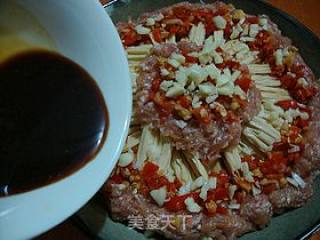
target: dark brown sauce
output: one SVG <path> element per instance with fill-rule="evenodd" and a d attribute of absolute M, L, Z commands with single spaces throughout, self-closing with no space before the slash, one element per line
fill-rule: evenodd
<path fill-rule="evenodd" d="M 56 53 L 43 50 L 35 50 L 18 54 L 8 59 L 0 65 L 0 196 L 3 196 L 26 191 L 51 183 L 71 174 L 93 159 L 104 143 L 108 127 L 108 113 L 102 94 L 96 83 L 84 69 L 72 61 Z"/>

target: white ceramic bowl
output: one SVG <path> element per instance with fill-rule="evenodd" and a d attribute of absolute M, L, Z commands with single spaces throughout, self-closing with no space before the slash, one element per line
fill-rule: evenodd
<path fill-rule="evenodd" d="M 110 123 L 107 138 L 103 147 L 94 160 L 75 173 L 57 182 L 32 191 L 7 197 L 0 198 L 0 239 L 27 239 L 37 235 L 51 228 L 64 220 L 80 208 L 94 195 L 104 182 L 111 172 L 119 156 L 127 134 L 131 111 L 131 87 L 127 62 L 119 37 L 113 24 L 101 5 L 95 0 L 71 0 L 65 1 L 61 0 L 16 0 L 20 4 L 34 15 L 46 30 L 55 43 L 58 51 L 77 62 L 85 68 L 97 82 L 104 95 L 109 112 Z"/>

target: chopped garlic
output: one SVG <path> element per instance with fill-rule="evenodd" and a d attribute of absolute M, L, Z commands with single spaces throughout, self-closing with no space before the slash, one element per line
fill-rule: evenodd
<path fill-rule="evenodd" d="M 203 176 L 201 176 L 199 177 L 193 181 L 192 185 L 191 186 L 191 191 L 193 191 L 201 187 L 202 187 L 205 182 L 205 180 Z"/>
<path fill-rule="evenodd" d="M 234 149 L 228 149 L 224 154 L 226 161 L 226 163 L 231 172 L 235 172 L 241 168 L 241 159 L 238 151 L 237 148 L 232 148 Z"/>
<path fill-rule="evenodd" d="M 169 58 L 168 61 L 169 64 L 176 68 L 177 68 L 182 64 L 180 62 L 175 59 Z"/>
<path fill-rule="evenodd" d="M 210 77 L 212 79 L 217 79 L 220 75 L 221 72 L 220 69 L 218 69 L 215 65 L 211 64 L 209 66 L 208 64 L 205 68 L 205 69 L 207 73 Z"/>
<path fill-rule="evenodd" d="M 241 32 L 241 36 L 247 36 L 249 33 L 249 25 L 248 24 L 244 24 L 242 34 Z"/>
<path fill-rule="evenodd" d="M 163 68 L 161 68 L 160 71 L 161 76 L 166 77 L 164 76 L 168 76 L 170 73 L 167 69 Z"/>
<path fill-rule="evenodd" d="M 138 34 L 143 35 L 148 34 L 152 31 L 150 29 L 143 26 L 143 25 L 140 24 L 136 26 L 135 29 Z"/>
<path fill-rule="evenodd" d="M 182 120 L 177 120 L 176 123 L 178 127 L 182 129 L 186 127 L 187 125 L 188 124 L 184 121 Z"/>
<path fill-rule="evenodd" d="M 233 82 L 240 77 L 241 73 L 241 72 L 237 70 L 233 72 L 231 78 L 231 79 Z"/>
<path fill-rule="evenodd" d="M 275 53 L 274 54 L 276 65 L 278 65 L 278 66 L 283 64 L 283 54 L 282 49 L 277 49 Z"/>
<path fill-rule="evenodd" d="M 179 67 L 179 68 L 175 73 L 175 78 L 177 81 L 178 82 L 183 85 L 185 85 L 187 81 L 188 77 L 187 69 L 183 67 Z"/>
<path fill-rule="evenodd" d="M 227 111 L 223 105 L 217 102 L 214 102 L 213 105 L 214 108 L 220 113 L 222 117 L 226 117 L 227 115 Z"/>
<path fill-rule="evenodd" d="M 160 207 L 163 206 L 164 203 L 166 198 L 167 190 L 166 186 L 164 186 L 160 188 L 155 190 L 150 191 L 150 194 L 151 196 L 156 202 Z"/>
<path fill-rule="evenodd" d="M 299 78 L 297 81 L 299 85 L 303 86 L 304 87 L 308 87 L 308 83 L 305 78 Z"/>
<path fill-rule="evenodd" d="M 216 177 L 210 177 L 208 181 L 206 183 L 205 182 L 201 188 L 200 194 L 199 195 L 201 199 L 206 200 L 207 198 L 207 194 L 208 190 L 215 189 L 216 187 L 217 181 Z"/>
<path fill-rule="evenodd" d="M 174 83 L 172 87 L 170 87 L 166 93 L 166 96 L 169 97 L 176 97 L 184 94 L 185 90 L 183 86 L 182 85 L 178 83 Z"/>
<path fill-rule="evenodd" d="M 259 195 L 262 191 L 262 190 L 254 186 L 252 186 L 252 192 L 254 196 Z"/>
<path fill-rule="evenodd" d="M 259 32 L 260 30 L 260 28 L 258 24 L 251 24 L 249 30 L 249 36 L 253 38 L 255 38 Z"/>
<path fill-rule="evenodd" d="M 296 173 L 292 172 L 292 174 L 291 174 L 293 179 L 294 179 L 301 188 L 305 188 L 306 184 L 304 180 Z"/>
<path fill-rule="evenodd" d="M 217 90 L 215 86 L 211 83 L 210 82 L 207 82 L 203 83 L 198 86 L 199 88 L 200 94 L 205 96 L 216 95 L 217 95 Z"/>
<path fill-rule="evenodd" d="M 299 184 L 295 181 L 296 180 L 290 177 L 287 177 L 286 180 L 292 185 L 298 188 L 299 186 Z"/>
<path fill-rule="evenodd" d="M 188 211 L 192 213 L 199 213 L 201 211 L 201 207 L 196 203 L 192 197 L 188 197 L 184 202 L 186 206 Z"/>
<path fill-rule="evenodd" d="M 185 63 L 185 57 L 183 55 L 175 53 L 172 53 L 170 57 L 171 58 L 176 60 L 180 63 Z"/>
<path fill-rule="evenodd" d="M 163 81 L 162 81 L 160 85 L 160 89 L 166 92 L 173 86 L 174 82 L 173 81 L 169 81 L 165 80 Z"/>
<path fill-rule="evenodd" d="M 241 32 L 236 28 L 234 26 L 231 34 L 230 37 L 230 39 L 234 39 L 238 38 Z"/>
<path fill-rule="evenodd" d="M 213 38 L 211 35 L 210 37 L 209 37 L 205 40 L 203 48 L 201 52 L 200 51 L 200 55 L 205 54 L 207 54 L 214 50 L 215 50 L 216 47 L 214 43 Z"/>
<path fill-rule="evenodd" d="M 254 42 L 255 40 L 255 38 L 251 37 L 240 37 L 240 41 L 247 42 Z"/>
<path fill-rule="evenodd" d="M 192 64 L 188 69 L 189 74 L 189 78 L 194 82 L 196 86 L 200 84 L 202 82 L 207 79 L 208 75 L 207 71 L 200 66 L 201 65 L 196 64 Z"/>
<path fill-rule="evenodd" d="M 248 163 L 246 162 L 242 162 L 241 165 L 241 170 L 243 173 L 245 179 L 249 182 L 254 182 L 254 177 L 253 179 L 252 173 L 249 169 Z"/>
<path fill-rule="evenodd" d="M 212 103 L 217 99 L 218 95 L 212 95 L 207 97 L 206 97 L 205 101 L 207 102 L 205 103 L 211 104 Z"/>
<path fill-rule="evenodd" d="M 216 27 L 219 29 L 225 29 L 225 28 L 227 24 L 227 22 L 224 17 L 220 16 L 217 16 L 213 18 L 213 22 L 214 22 Z"/>
<path fill-rule="evenodd" d="M 129 152 L 123 153 L 121 154 L 119 160 L 118 164 L 120 167 L 124 167 L 128 166 L 132 161 L 133 163 L 134 157 L 134 153 L 131 151 L 127 151 Z"/>
<path fill-rule="evenodd" d="M 234 203 L 230 204 L 228 206 L 229 209 L 240 209 L 240 204 Z"/>
<path fill-rule="evenodd" d="M 195 95 L 194 95 L 192 100 L 192 104 L 191 102 L 193 108 L 198 108 L 202 105 L 201 104 L 199 96 Z"/>
<path fill-rule="evenodd" d="M 264 30 L 268 30 L 269 26 L 268 21 L 266 18 L 260 18 L 259 21 L 259 25 L 262 26 L 262 27 Z"/>
<path fill-rule="evenodd" d="M 259 24 L 262 26 L 264 26 L 268 24 L 268 20 L 265 18 L 259 18 Z"/>
<path fill-rule="evenodd" d="M 224 31 L 222 30 L 218 30 L 220 31 L 214 31 L 214 40 L 215 48 L 221 46 L 223 44 L 224 44 L 225 39 L 224 38 Z"/>
<path fill-rule="evenodd" d="M 228 187 L 229 197 L 231 199 L 233 199 L 235 193 L 237 189 L 237 185 L 231 185 Z"/>
<path fill-rule="evenodd" d="M 217 90 L 219 95 L 223 95 L 230 96 L 234 93 L 234 86 L 233 82 L 229 81 L 229 82 L 221 87 L 218 87 Z"/>
<path fill-rule="evenodd" d="M 190 180 L 185 184 L 183 185 L 179 188 L 178 195 L 183 195 L 187 193 L 190 193 L 192 184 L 192 180 Z"/>
<path fill-rule="evenodd" d="M 216 81 L 216 85 L 217 87 L 221 87 L 225 85 L 229 82 L 230 82 L 231 78 L 226 74 L 223 74 L 219 76 Z"/>
<path fill-rule="evenodd" d="M 151 26 L 155 25 L 155 19 L 151 18 L 147 18 L 146 23 L 147 26 Z"/>
<path fill-rule="evenodd" d="M 201 22 L 199 22 L 199 24 L 197 26 L 193 25 L 189 33 L 189 37 L 190 41 L 195 43 L 200 46 L 201 45 L 202 45 L 205 39 L 205 35 L 206 33 L 204 24 Z"/>
<path fill-rule="evenodd" d="M 220 54 L 215 51 L 213 51 L 210 53 L 211 55 L 214 59 L 215 64 L 219 64 L 223 63 L 223 59 Z"/>
<path fill-rule="evenodd" d="M 212 58 L 211 56 L 207 54 L 202 54 L 204 55 L 200 55 L 199 58 L 199 62 L 202 64 L 206 64 L 211 63 L 213 59 Z"/>

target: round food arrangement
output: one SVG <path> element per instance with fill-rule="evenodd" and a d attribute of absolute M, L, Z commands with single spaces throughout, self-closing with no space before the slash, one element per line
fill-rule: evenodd
<path fill-rule="evenodd" d="M 274 214 L 280 214 L 286 210 L 303 206 L 313 193 L 313 183 L 320 168 L 320 92 L 314 75 L 288 37 L 283 36 L 277 25 L 266 15 L 253 16 L 222 2 L 210 4 L 194 4 L 183 2 L 157 11 L 144 14 L 134 21 L 118 23 L 118 31 L 127 53 L 133 88 L 133 113 L 126 143 L 117 165 L 102 191 L 113 219 L 127 222 L 128 226 L 140 230 L 150 230 L 171 239 L 232 239 L 267 226 Z"/>

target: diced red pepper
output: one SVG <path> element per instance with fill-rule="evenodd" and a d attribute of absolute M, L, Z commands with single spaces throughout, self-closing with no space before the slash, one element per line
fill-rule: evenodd
<path fill-rule="evenodd" d="M 258 24 L 259 22 L 259 17 L 255 16 L 248 16 L 246 20 L 247 20 L 248 23 L 253 24 Z"/>
<path fill-rule="evenodd" d="M 286 173 L 288 169 L 287 167 L 288 159 L 284 156 L 283 152 L 275 151 L 277 152 L 273 152 L 270 154 L 268 159 L 262 163 L 259 163 L 262 173 L 266 175 L 270 174 L 285 173 Z"/>
<path fill-rule="evenodd" d="M 213 14 L 213 16 L 218 16 L 218 15 L 222 16 L 226 15 L 229 11 L 229 7 L 226 5 L 222 5 L 224 6 L 218 7 L 220 8 L 216 10 Z"/>
<path fill-rule="evenodd" d="M 158 174 L 154 174 L 153 176 L 146 178 L 144 178 L 144 181 L 146 185 L 147 185 L 150 190 L 158 189 L 169 184 L 169 182 L 165 176 L 159 176 Z"/>
<path fill-rule="evenodd" d="M 303 129 L 304 128 L 308 126 L 309 124 L 309 120 L 307 120 L 301 119 L 300 117 L 296 119 L 294 123 L 294 125 L 296 125 L 298 127 Z"/>
<path fill-rule="evenodd" d="M 291 109 L 295 109 L 298 108 L 298 103 L 296 101 L 292 100 L 281 100 L 283 101 L 279 101 L 275 104 L 277 105 L 284 109 L 285 110 Z"/>
<path fill-rule="evenodd" d="M 177 189 L 179 189 L 182 185 L 182 184 L 177 177 L 176 179 L 175 177 L 174 183 Z"/>
<path fill-rule="evenodd" d="M 281 84 L 284 88 L 288 89 L 292 89 L 296 86 L 297 82 L 295 78 L 293 76 L 286 74 L 287 75 L 282 75 L 284 76 L 280 77 Z"/>
<path fill-rule="evenodd" d="M 243 76 L 239 78 L 235 81 L 235 84 L 239 86 L 245 93 L 247 93 L 250 87 L 251 83 L 251 79 L 249 77 Z"/>
<path fill-rule="evenodd" d="M 224 207 L 220 206 L 219 205 L 216 209 L 216 213 L 219 214 L 224 215 L 228 214 L 228 209 Z"/>
<path fill-rule="evenodd" d="M 171 72 L 175 72 L 176 70 L 176 68 L 167 62 L 166 62 L 163 64 L 164 68 L 165 68 L 169 71 Z"/>
<path fill-rule="evenodd" d="M 291 142 L 295 142 L 296 138 L 299 137 L 301 130 L 301 129 L 295 126 L 291 126 L 289 130 L 289 135 L 288 133 L 290 141 Z"/>
<path fill-rule="evenodd" d="M 229 194 L 227 189 L 223 187 L 219 187 L 213 190 L 209 190 L 207 193 L 207 200 L 205 201 L 215 200 L 213 201 L 220 200 L 224 200 L 229 198 Z"/>
<path fill-rule="evenodd" d="M 192 113 L 196 120 L 201 123 L 205 124 L 209 124 L 211 121 L 211 119 L 208 111 L 207 117 L 206 115 L 204 118 L 200 113 L 202 110 L 202 109 L 206 109 L 202 106 L 199 108 L 192 109 Z"/>
<path fill-rule="evenodd" d="M 278 142 L 273 144 L 273 150 L 276 151 L 281 151 L 283 152 L 288 150 L 290 146 L 289 147 L 289 143 L 288 143 L 285 138 L 285 141 Z"/>
<path fill-rule="evenodd" d="M 278 180 L 282 178 L 283 176 L 283 174 L 278 174 L 274 173 L 276 174 L 268 174 L 264 176 L 269 179 L 274 179 Z"/>
<path fill-rule="evenodd" d="M 110 181 L 111 181 L 116 184 L 119 184 L 123 182 L 124 180 L 124 178 L 119 174 L 113 174 L 110 179 Z"/>
<path fill-rule="evenodd" d="M 198 63 L 198 61 L 199 61 L 197 57 L 194 57 L 187 54 L 183 54 L 186 60 L 186 62 L 191 63 Z"/>
<path fill-rule="evenodd" d="M 153 79 L 151 89 L 153 92 L 157 92 L 159 90 L 161 82 L 161 78 L 160 77 L 156 77 L 158 78 Z"/>
<path fill-rule="evenodd" d="M 242 161 L 247 162 L 250 170 L 254 170 L 254 169 L 258 168 L 258 161 L 260 161 L 252 156 L 244 156 L 242 159 Z"/>
<path fill-rule="evenodd" d="M 317 91 L 316 90 L 314 87 L 311 87 L 307 88 L 302 88 L 296 89 L 291 92 L 290 93 L 299 101 L 305 103 L 312 97 L 316 94 Z"/>
<path fill-rule="evenodd" d="M 225 185 L 229 183 L 230 179 L 230 178 L 227 172 L 226 171 L 222 171 L 216 176 L 217 178 L 217 185 L 220 186 L 224 187 Z"/>
<path fill-rule="evenodd" d="M 186 207 L 184 201 L 189 197 L 193 197 L 195 201 L 199 198 L 199 193 L 194 192 L 192 193 L 191 193 L 183 195 L 177 195 L 171 198 L 169 201 L 165 202 L 164 206 L 167 210 L 171 212 L 175 212 L 180 211 L 186 209 Z"/>
<path fill-rule="evenodd" d="M 215 191 L 215 199 L 218 200 L 222 200 L 227 199 L 229 198 L 229 194 L 227 189 L 225 188 L 217 188 Z"/>
<path fill-rule="evenodd" d="M 177 189 L 176 185 L 173 183 L 168 183 L 167 187 L 167 191 L 170 193 L 176 193 Z"/>
<path fill-rule="evenodd" d="M 173 13 L 176 17 L 181 19 L 184 20 L 188 19 L 191 14 L 190 10 L 183 6 L 180 6 L 173 8 Z"/>
<path fill-rule="evenodd" d="M 162 176 L 158 174 L 158 169 L 159 169 L 158 165 L 155 164 L 151 162 L 147 162 L 144 166 L 141 174 L 144 182 L 147 186 L 150 189 L 148 190 L 158 189 L 161 187 L 169 184 L 169 182 L 165 176 Z"/>
<path fill-rule="evenodd" d="M 264 185 L 262 190 L 263 192 L 263 193 L 267 194 L 267 195 L 271 193 L 277 189 L 275 184 L 267 184 L 269 185 Z"/>
<path fill-rule="evenodd" d="M 217 29 L 214 23 L 212 22 L 207 22 L 206 26 L 205 24 L 206 36 L 207 36 L 211 35 L 213 32 L 217 30 Z"/>
<path fill-rule="evenodd" d="M 129 31 L 122 36 L 122 41 L 124 45 L 124 46 L 128 47 L 126 46 L 131 46 L 135 44 L 138 40 L 138 36 L 136 32 L 133 30 L 131 30 Z"/>
<path fill-rule="evenodd" d="M 178 98 L 178 102 L 182 107 L 186 108 L 190 107 L 191 103 L 190 97 L 189 99 L 187 96 L 183 95 L 184 96 L 179 96 Z"/>
<path fill-rule="evenodd" d="M 229 39 L 231 34 L 232 34 L 232 27 L 230 23 L 228 22 L 224 30 L 224 37 L 227 39 Z"/>
<path fill-rule="evenodd" d="M 169 28 L 169 32 L 172 34 L 176 34 L 177 33 L 179 29 L 178 26 L 174 25 L 170 25 Z"/>
<path fill-rule="evenodd" d="M 237 191 L 234 196 L 235 200 L 236 198 L 237 203 L 240 203 L 241 204 L 244 200 L 246 196 L 246 192 L 242 191 L 241 192 Z"/>
<path fill-rule="evenodd" d="M 304 77 L 304 76 L 306 69 L 304 65 L 300 64 L 294 64 L 292 65 L 291 65 L 289 70 L 296 75 L 297 79 L 298 78 Z"/>
<path fill-rule="evenodd" d="M 168 117 L 172 112 L 174 108 L 174 103 L 171 102 L 168 98 L 163 95 L 162 95 L 158 92 L 159 93 L 155 94 L 153 98 L 150 97 L 159 109 L 160 111 L 160 115 L 164 118 Z"/>
<path fill-rule="evenodd" d="M 161 35 L 161 31 L 160 28 L 154 28 L 152 31 L 152 35 L 154 40 L 159 43 L 162 41 Z"/>
<path fill-rule="evenodd" d="M 148 161 L 149 162 L 146 162 L 144 166 L 141 174 L 143 178 L 149 178 L 156 174 L 157 174 L 157 172 L 159 168 L 159 166 L 153 163 Z"/>
<path fill-rule="evenodd" d="M 301 152 L 296 152 L 294 153 L 289 153 L 288 156 L 288 160 L 293 163 L 295 164 L 299 162 L 301 158 Z"/>

